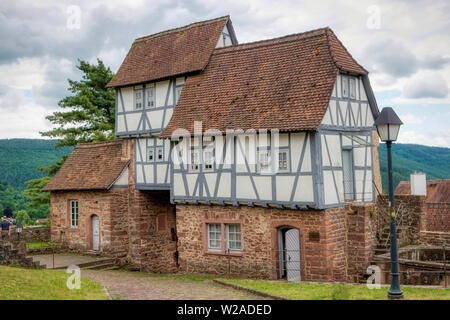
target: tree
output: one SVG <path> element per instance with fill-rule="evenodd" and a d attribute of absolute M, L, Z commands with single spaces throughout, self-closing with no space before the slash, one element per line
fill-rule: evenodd
<path fill-rule="evenodd" d="M 8 218 L 12 218 L 13 216 L 13 212 L 11 208 L 10 207 L 6 207 L 3 211 L 3 216 L 7 217 Z"/>
<path fill-rule="evenodd" d="M 18 221 L 22 223 L 22 225 L 28 225 L 33 223 L 32 219 L 30 217 L 26 211 L 24 210 L 19 210 L 16 214 L 16 221 Z"/>
<path fill-rule="evenodd" d="M 93 142 L 110 140 L 114 139 L 115 109 L 115 91 L 111 88 L 106 88 L 107 83 L 111 80 L 114 75 L 110 68 L 105 66 L 101 60 L 97 58 L 97 64 L 90 64 L 86 61 L 78 60 L 79 64 L 76 66 L 83 74 L 80 81 L 76 81 L 68 79 L 69 86 L 68 90 L 72 95 L 64 98 L 58 102 L 59 107 L 67 111 L 58 111 L 46 117 L 55 127 L 51 131 L 40 132 L 42 136 L 60 139 L 54 148 L 66 146 L 75 146 L 79 143 Z M 48 192 L 41 192 L 42 188 L 49 182 L 66 160 L 68 156 L 63 156 L 60 160 L 48 167 L 40 167 L 38 170 L 47 174 L 43 178 L 26 181 L 27 189 L 25 191 L 30 202 L 29 206 L 30 210 L 36 210 L 36 207 L 44 208 L 49 213 L 50 196 Z"/>
<path fill-rule="evenodd" d="M 75 146 L 77 143 L 110 140 L 114 138 L 115 106 L 115 91 L 111 88 L 106 88 L 107 83 L 111 80 L 114 74 L 99 58 L 96 65 L 80 60 L 77 68 L 83 72 L 82 79 L 78 81 L 68 79 L 69 85 L 69 90 L 73 95 L 63 99 L 57 104 L 63 109 L 69 109 L 69 111 L 57 111 L 45 118 L 57 127 L 47 132 L 41 132 L 41 135 L 60 139 L 55 147 L 68 146 Z"/>

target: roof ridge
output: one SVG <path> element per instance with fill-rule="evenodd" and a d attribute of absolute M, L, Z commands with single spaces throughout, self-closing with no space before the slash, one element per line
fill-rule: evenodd
<path fill-rule="evenodd" d="M 75 146 L 78 148 L 82 148 L 99 147 L 109 145 L 122 144 L 122 141 L 120 140 L 112 140 L 108 141 L 94 142 L 89 142 L 79 143 Z"/>
<path fill-rule="evenodd" d="M 237 51 L 250 49 L 263 47 L 270 46 L 282 43 L 287 43 L 301 39 L 305 39 L 316 36 L 321 34 L 323 34 L 319 32 L 325 32 L 330 27 L 322 27 L 324 28 L 319 28 L 299 33 L 291 34 L 269 39 L 253 41 L 253 42 L 242 43 L 235 45 L 218 48 L 214 48 L 213 54 L 217 54 L 225 52 L 233 51 Z"/>
<path fill-rule="evenodd" d="M 181 32 L 196 26 L 206 25 L 212 23 L 225 19 L 230 19 L 230 15 L 225 15 L 227 16 L 222 16 L 220 17 L 202 21 L 192 23 L 184 26 L 171 29 L 162 31 L 149 35 L 137 38 L 134 40 L 133 44 L 138 43 L 145 41 L 149 39 L 155 38 L 166 35 Z"/>

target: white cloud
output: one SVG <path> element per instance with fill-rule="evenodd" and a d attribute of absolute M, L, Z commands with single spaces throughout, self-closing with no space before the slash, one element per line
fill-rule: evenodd
<path fill-rule="evenodd" d="M 450 130 L 439 132 L 430 133 L 429 131 L 424 133 L 415 131 L 400 131 L 398 139 L 399 144 L 400 143 L 419 144 L 442 147 L 450 147 Z"/>
<path fill-rule="evenodd" d="M 403 123 L 407 125 L 413 125 L 422 124 L 426 119 L 426 117 L 419 117 L 410 113 L 408 114 L 401 115 L 399 116 Z"/>
<path fill-rule="evenodd" d="M 449 89 L 446 81 L 440 74 L 436 73 L 428 73 L 421 75 L 417 75 L 407 82 L 404 88 L 404 96 L 410 99 L 433 98 L 444 98 L 448 96 Z"/>

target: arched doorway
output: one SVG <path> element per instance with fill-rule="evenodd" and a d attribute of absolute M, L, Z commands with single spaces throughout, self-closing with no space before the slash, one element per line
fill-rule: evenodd
<path fill-rule="evenodd" d="M 100 235 L 99 230 L 99 218 L 97 215 L 93 215 L 91 216 L 92 244 L 92 249 L 97 251 L 98 250 L 99 250 Z"/>
<path fill-rule="evenodd" d="M 279 278 L 286 278 L 288 281 L 297 282 L 301 280 L 300 246 L 300 233 L 298 229 L 287 226 L 278 228 L 278 238 L 279 260 Z"/>

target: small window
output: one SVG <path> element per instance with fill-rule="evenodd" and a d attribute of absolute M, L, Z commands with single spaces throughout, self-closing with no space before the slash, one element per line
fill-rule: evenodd
<path fill-rule="evenodd" d="M 230 251 L 241 251 L 241 225 L 239 224 L 227 224 L 226 227 L 227 245 L 227 249 Z"/>
<path fill-rule="evenodd" d="M 207 224 L 208 240 L 208 250 L 216 251 L 220 251 L 221 249 L 221 238 L 222 240 L 221 233 L 221 224 Z"/>
<path fill-rule="evenodd" d="M 211 150 L 207 150 L 209 151 L 204 151 L 204 169 L 209 171 L 213 170 L 213 161 L 214 163 L 213 151 Z"/>
<path fill-rule="evenodd" d="M 199 152 L 196 150 L 191 150 L 191 161 L 190 165 L 191 171 L 193 171 L 194 172 L 199 170 L 200 159 L 199 158 Z"/>
<path fill-rule="evenodd" d="M 356 99 L 356 82 L 355 78 L 350 78 L 349 85 L 350 83 L 350 98 L 355 99 Z"/>
<path fill-rule="evenodd" d="M 164 147 L 160 146 L 162 147 L 157 147 L 156 150 L 156 161 L 164 161 Z"/>
<path fill-rule="evenodd" d="M 259 170 L 262 171 L 267 171 L 269 170 L 270 158 L 270 150 L 259 150 L 258 153 L 258 162 Z"/>
<path fill-rule="evenodd" d="M 288 159 L 288 151 L 286 150 L 284 150 L 279 152 L 279 160 L 278 158 L 279 164 L 279 170 L 284 171 L 285 171 L 289 170 Z"/>
<path fill-rule="evenodd" d="M 135 109 L 142 109 L 142 89 L 139 89 L 134 91 L 135 101 Z"/>
<path fill-rule="evenodd" d="M 71 200 L 70 203 L 70 224 L 71 228 L 77 228 L 78 226 L 78 200 Z"/>
<path fill-rule="evenodd" d="M 179 98 L 181 94 L 183 87 L 181 86 L 179 87 L 177 87 L 176 90 L 176 103 L 178 103 Z"/>
<path fill-rule="evenodd" d="M 149 162 L 153 162 L 154 160 L 154 149 L 153 147 L 149 147 L 148 149 L 147 147 L 147 161 Z"/>
<path fill-rule="evenodd" d="M 156 107 L 156 103 L 155 88 L 156 87 L 152 86 L 148 88 L 147 87 L 146 94 L 146 98 L 147 102 L 146 106 L 147 108 L 151 108 Z"/>
<path fill-rule="evenodd" d="M 347 77 L 343 77 L 342 80 L 342 91 L 343 97 L 348 97 L 348 79 Z"/>

